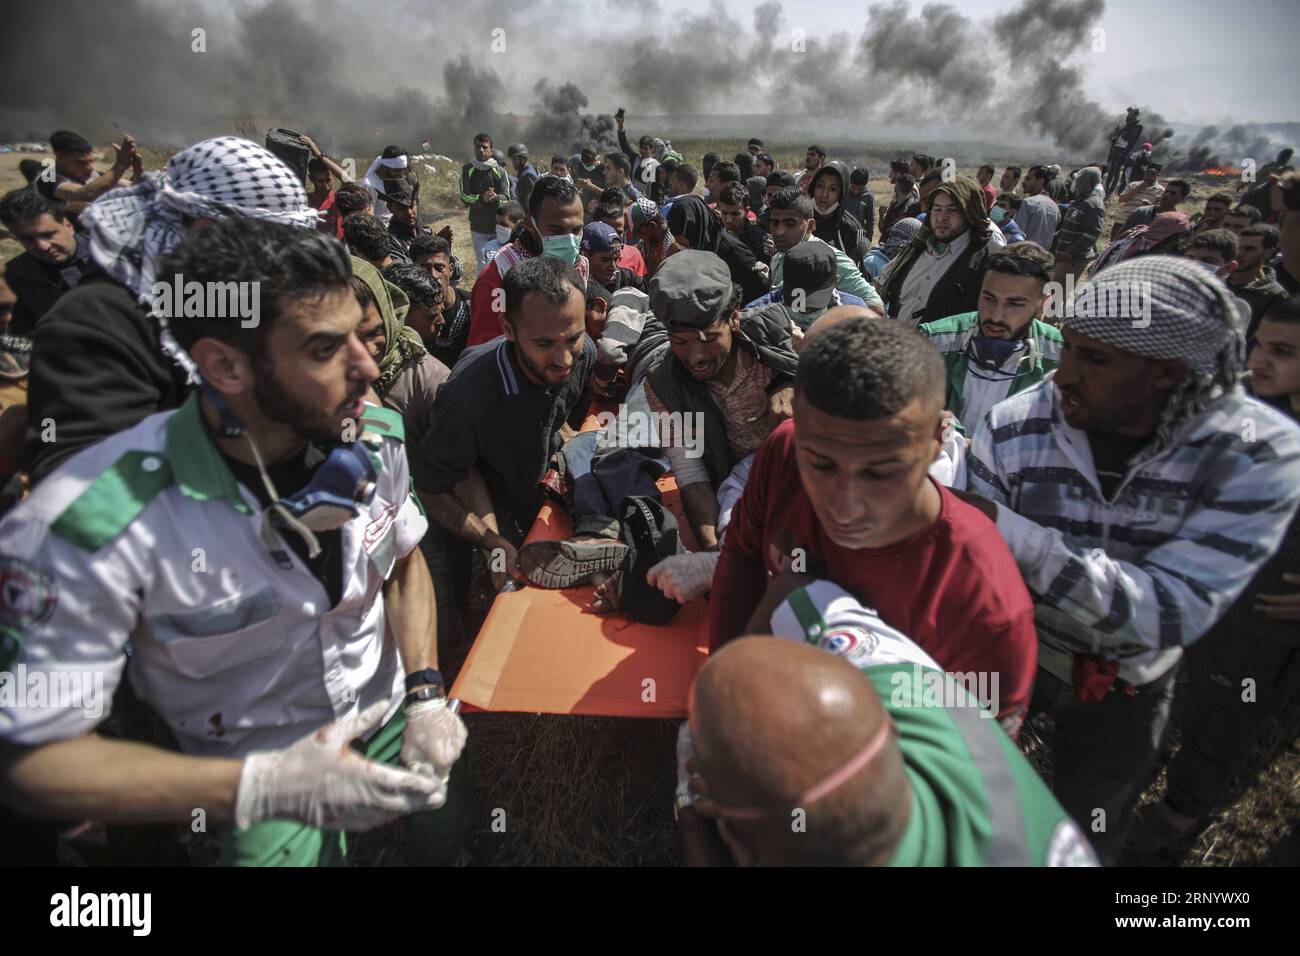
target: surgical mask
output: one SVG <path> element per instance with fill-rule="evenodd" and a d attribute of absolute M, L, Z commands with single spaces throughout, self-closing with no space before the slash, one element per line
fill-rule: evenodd
<path fill-rule="evenodd" d="M 509 226 L 505 226 L 498 224 L 495 227 L 497 241 L 503 245 L 509 242 L 513 229 Z"/>
<path fill-rule="evenodd" d="M 574 265 L 578 260 L 581 240 L 580 236 L 569 234 L 554 236 L 547 236 L 542 238 L 542 255 L 558 259 L 570 266 Z"/>
<path fill-rule="evenodd" d="M 1005 218 L 1006 212 L 1001 206 L 994 206 L 989 212 L 989 218 L 995 223 L 1001 223 Z"/>
<path fill-rule="evenodd" d="M 839 207 L 839 202 L 831 204 L 829 207 L 825 207 L 818 205 L 816 207 L 817 213 L 824 216 L 828 216 L 834 213 Z"/>

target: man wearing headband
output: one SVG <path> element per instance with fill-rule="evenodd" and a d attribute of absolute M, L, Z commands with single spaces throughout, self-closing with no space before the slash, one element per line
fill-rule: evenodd
<path fill-rule="evenodd" d="M 1064 320 L 1061 364 L 1052 377 L 994 407 L 976 429 L 968 459 L 970 500 L 994 518 L 1035 598 L 1040 660 L 1033 707 L 1055 715 L 1056 793 L 1108 863 L 1117 859 L 1136 804 L 1161 746 L 1183 649 L 1197 641 L 1234 601 L 1278 544 L 1300 501 L 1300 432 L 1288 417 L 1243 393 L 1238 383 L 1242 367 L 1241 310 L 1224 283 L 1199 264 L 1179 258 L 1155 255 L 1120 262 L 1081 287 Z"/>
<path fill-rule="evenodd" d="M 838 585 L 806 575 L 785 574 L 774 579 L 748 628 L 757 637 L 744 637 L 715 652 L 698 674 L 692 691 L 689 721 L 679 737 L 678 812 L 683 864 L 856 866 L 1095 866 L 1086 840 L 1012 742 L 1000 730 L 960 675 L 945 675 L 929 654 Z"/>
<path fill-rule="evenodd" d="M 89 231 L 93 268 L 42 319 L 33 334 L 33 366 L 30 380 L 28 441 L 33 457 L 31 480 L 39 481 L 74 451 L 132 425 L 148 415 L 179 406 L 185 394 L 185 373 L 163 352 L 157 320 L 149 316 L 156 280 L 171 286 L 174 277 L 159 275 L 159 260 L 179 243 L 189 228 L 229 217 L 259 218 L 314 230 L 319 216 L 308 204 L 302 182 L 275 156 L 257 144 L 235 137 L 219 137 L 198 143 L 172 156 L 163 174 L 147 174 L 139 184 L 114 190 L 83 210 L 80 221 Z"/>
<path fill-rule="evenodd" d="M 418 182 L 409 172 L 409 156 L 404 148 L 396 145 L 388 145 L 371 164 L 362 179 L 362 183 L 370 194 L 374 215 L 386 226 L 392 213 L 385 202 L 386 183 L 403 179 L 408 180 L 418 199 Z"/>
<path fill-rule="evenodd" d="M 471 784 L 463 765 L 451 776 L 467 733 L 446 699 L 438 664 L 432 584 L 418 549 L 427 523 L 410 489 L 400 415 L 364 401 L 379 371 L 357 332 L 361 319 L 346 252 L 334 238 L 272 222 L 226 220 L 193 233 L 162 264 L 199 285 L 254 283 L 261 304 L 258 325 L 158 305 L 204 383 L 179 410 L 158 414 L 79 453 L 6 518 L 0 611 L 0 667 L 50 676 L 84 675 L 84 683 L 37 705 L 0 708 L 0 791 L 18 809 L 57 819 L 88 817 L 106 822 L 205 822 L 219 838 L 224 863 L 243 865 L 329 865 L 345 861 L 345 830 L 366 830 L 414 812 L 438 808 Z M 101 737 L 93 732 L 123 678 L 164 723 L 174 748 Z M 468 820 L 465 802 L 411 828 L 407 846 L 410 861 L 453 863 Z"/>

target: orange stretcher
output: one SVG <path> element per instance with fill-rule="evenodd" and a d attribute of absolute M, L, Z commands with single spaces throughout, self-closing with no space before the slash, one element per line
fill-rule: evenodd
<path fill-rule="evenodd" d="M 682 607 L 669 625 L 659 627 L 635 622 L 622 613 L 601 615 L 589 612 L 594 586 L 551 591 L 529 585 L 518 591 L 498 593 L 451 692 L 469 710 L 657 718 L 686 717 L 690 685 L 708 655 L 708 598 L 699 598 Z M 548 503 L 541 510 L 525 541 L 561 539 L 572 535 L 572 522 L 564 508 Z M 696 544 L 683 514 L 675 481 L 670 473 L 658 481 L 664 506 L 676 513 L 683 542 L 691 550 Z"/>

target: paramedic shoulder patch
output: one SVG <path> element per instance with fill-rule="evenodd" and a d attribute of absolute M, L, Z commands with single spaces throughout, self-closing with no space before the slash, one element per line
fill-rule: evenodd
<path fill-rule="evenodd" d="M 0 669 L 6 669 L 18 656 L 26 633 L 34 626 L 48 620 L 53 613 L 58 601 L 56 582 L 49 574 L 27 562 L 12 558 L 0 558 Z"/>

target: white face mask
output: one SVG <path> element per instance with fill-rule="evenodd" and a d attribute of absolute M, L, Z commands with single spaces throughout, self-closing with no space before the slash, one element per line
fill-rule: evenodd
<path fill-rule="evenodd" d="M 509 242 L 512 231 L 511 227 L 498 224 L 495 227 L 496 238 L 503 245 Z"/>
<path fill-rule="evenodd" d="M 819 205 L 816 206 L 817 211 L 820 215 L 827 216 L 833 214 L 838 208 L 840 204 L 838 201 L 828 207 L 824 207 Z"/>

